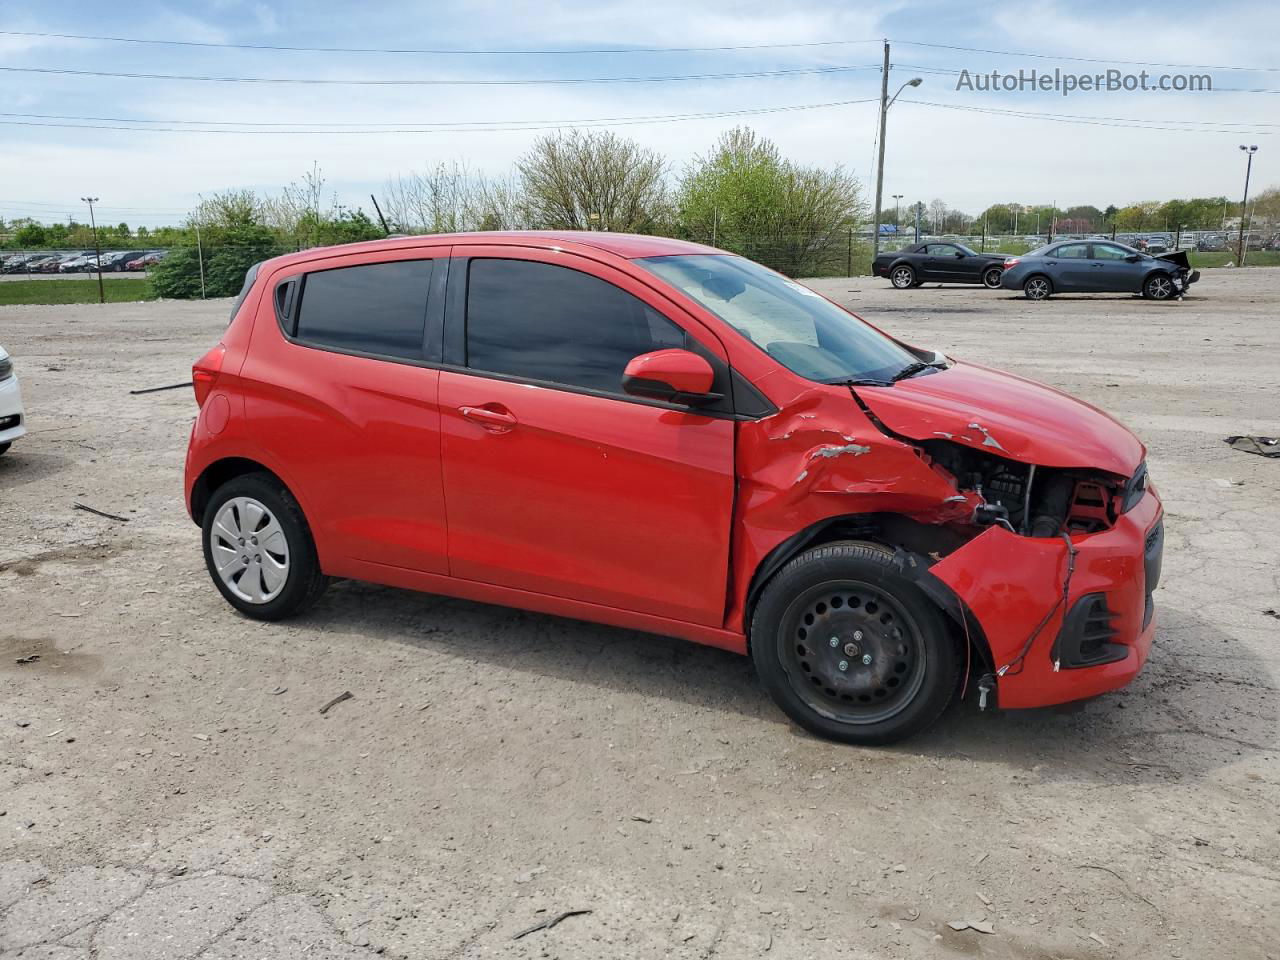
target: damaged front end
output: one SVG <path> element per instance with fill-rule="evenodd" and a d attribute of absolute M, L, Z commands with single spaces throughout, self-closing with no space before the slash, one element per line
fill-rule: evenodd
<path fill-rule="evenodd" d="M 942 371 L 887 386 L 849 386 L 843 400 L 831 388 L 814 388 L 768 420 L 743 426 L 738 439 L 741 463 L 738 521 L 741 577 L 750 579 L 729 619 L 745 626 L 755 592 L 788 557 L 816 541 L 850 538 L 878 542 L 897 551 L 903 568 L 944 608 L 975 649 L 984 702 L 992 692 L 1003 707 L 1041 706 L 1089 697 L 1121 686 L 1135 676 L 1145 660 L 1155 626 L 1151 594 L 1158 580 L 1163 542 L 1160 502 L 1147 480 L 1144 449 L 1127 429 L 1100 411 L 1040 384 L 972 365 L 955 364 Z"/>

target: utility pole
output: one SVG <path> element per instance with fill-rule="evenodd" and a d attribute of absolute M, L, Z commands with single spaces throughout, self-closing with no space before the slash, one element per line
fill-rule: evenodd
<path fill-rule="evenodd" d="M 900 228 L 900 222 L 899 203 L 904 195 L 897 194 L 891 196 L 895 201 L 895 224 Z"/>
<path fill-rule="evenodd" d="M 888 95 L 888 88 L 890 65 L 890 45 L 887 39 L 884 43 L 878 156 L 876 180 L 873 243 L 872 257 L 878 255 L 880 247 L 880 232 L 883 192 L 883 170 L 886 144 L 887 112 L 899 95 L 907 86 L 918 87 L 922 82 L 922 78 L 914 77 L 901 86 L 891 99 Z"/>
<path fill-rule="evenodd" d="M 97 276 L 99 291 L 100 303 L 105 303 L 104 289 L 101 268 L 101 254 L 98 233 L 96 229 L 96 221 L 93 208 L 93 204 L 98 201 L 98 197 L 83 197 L 80 199 L 88 204 L 91 220 L 91 227 L 94 235 L 96 256 Z"/>
<path fill-rule="evenodd" d="M 1240 266 L 1244 266 L 1246 255 L 1245 232 L 1248 192 L 1251 170 L 1252 157 L 1258 150 L 1258 145 L 1246 146 L 1242 144 L 1238 148 L 1247 154 L 1247 164 L 1243 198 L 1241 208 L 1241 219 L 1239 231 L 1239 247 L 1238 258 Z"/>
<path fill-rule="evenodd" d="M 201 298 L 206 299 L 205 276 L 202 245 L 199 222 L 197 219 L 194 224 L 196 234 L 198 255 L 201 289 Z"/>
<path fill-rule="evenodd" d="M 885 39 L 883 54 L 878 155 L 873 234 L 873 247 L 872 256 L 873 260 L 878 255 L 880 247 L 880 226 L 883 180 L 883 173 L 888 102 L 888 87 L 890 64 L 890 43 Z"/>

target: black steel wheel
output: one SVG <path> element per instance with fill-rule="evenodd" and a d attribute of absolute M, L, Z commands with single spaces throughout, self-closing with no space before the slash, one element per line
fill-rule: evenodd
<path fill-rule="evenodd" d="M 917 733 L 935 721 L 949 703 L 959 678 L 957 648 L 935 604 L 899 570 L 892 552 L 873 544 L 844 542 L 808 550 L 783 567 L 763 592 L 751 628 L 752 656 L 762 680 L 780 707 L 804 728 L 824 737 L 859 744 L 889 743 Z"/>

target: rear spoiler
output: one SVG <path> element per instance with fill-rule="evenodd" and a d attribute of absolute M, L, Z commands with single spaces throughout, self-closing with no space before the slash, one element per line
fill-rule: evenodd
<path fill-rule="evenodd" d="M 1154 256 L 1157 259 L 1172 262 L 1183 270 L 1191 270 L 1188 253 L 1184 250 L 1177 250 Z"/>

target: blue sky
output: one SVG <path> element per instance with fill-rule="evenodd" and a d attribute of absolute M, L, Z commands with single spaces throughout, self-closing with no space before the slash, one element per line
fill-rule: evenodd
<path fill-rule="evenodd" d="M 552 50 L 553 54 L 325 53 L 156 45 L 0 34 L 0 68 L 0 91 L 0 217 L 83 218 L 79 196 L 100 195 L 104 219 L 151 223 L 178 222 L 200 193 L 240 186 L 275 191 L 319 162 L 331 189 L 347 204 L 362 205 L 392 177 L 456 158 L 481 171 L 505 174 L 537 131 L 358 134 L 151 132 L 33 125 L 176 120 L 261 125 L 430 124 L 663 116 L 801 106 L 878 97 L 882 37 L 892 41 L 891 89 L 921 75 L 890 113 L 885 194 L 929 201 L 936 197 L 973 214 L 993 202 L 1106 204 L 1191 195 L 1239 195 L 1243 170 L 1240 142 L 1259 143 L 1254 188 L 1280 182 L 1272 131 L 1280 130 L 1280 94 L 1236 91 L 1280 88 L 1280 4 L 1265 2 L 1118 4 L 1083 0 L 1029 4 L 760 2 L 702 3 L 686 0 L 511 3 L 305 2 L 105 3 L 99 1 L 0 5 L 0 30 L 244 44 L 449 50 Z M 846 165 L 872 186 L 876 106 L 870 103 L 613 128 L 669 155 L 675 173 L 733 124 L 749 124 L 803 163 Z M 1215 92 L 999 92 L 956 90 L 957 70 L 1140 71 L 1110 59 L 1256 68 L 1244 70 L 1145 67 L 1151 74 L 1208 73 Z M 641 83 L 399 85 L 218 83 L 23 72 L 30 68 L 153 74 L 339 80 L 529 80 L 826 70 L 832 67 L 858 68 L 757 77 Z M 574 51 L 626 48 L 782 45 L 787 48 L 606 54 Z M 1090 124 L 976 111 L 958 107 L 1096 118 Z M 945 47 L 1014 52 L 1007 56 Z"/>

